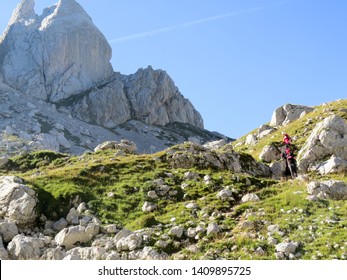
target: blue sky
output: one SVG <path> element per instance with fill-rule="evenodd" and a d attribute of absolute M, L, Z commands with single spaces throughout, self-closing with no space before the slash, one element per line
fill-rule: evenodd
<path fill-rule="evenodd" d="M 229 136 L 237 138 L 258 127 L 262 124 L 270 121 L 272 113 L 277 107 L 287 103 L 307 105 L 318 105 L 322 103 L 347 97 L 347 0 L 290 0 L 286 1 L 256 0 L 145 0 L 78 0 L 92 18 L 95 24 L 104 34 L 111 44 L 113 51 L 112 63 L 114 70 L 126 74 L 134 73 L 139 68 L 144 68 L 150 65 L 156 69 L 163 69 L 171 76 L 183 95 L 188 98 L 202 115 L 207 129 L 220 132 Z M 20 1 L 10 0 L 0 4 L 0 29 L 4 30 L 14 8 Z M 36 11 L 40 15 L 43 8 L 58 2 L 53 0 L 36 0 Z"/>

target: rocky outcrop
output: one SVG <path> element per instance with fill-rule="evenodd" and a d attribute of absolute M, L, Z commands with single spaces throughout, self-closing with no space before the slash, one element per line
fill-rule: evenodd
<path fill-rule="evenodd" d="M 296 258 L 295 255 L 300 244 L 296 242 L 292 242 L 288 241 L 290 242 L 283 242 L 276 245 L 276 252 L 275 254 L 276 258 L 281 260 L 284 259 L 294 259 Z"/>
<path fill-rule="evenodd" d="M 39 260 L 43 252 L 44 247 L 45 249 L 45 244 L 43 239 L 41 238 L 32 237 L 20 235 L 16 235 L 9 244 L 8 247 L 8 251 L 10 259 L 17 260 Z"/>
<path fill-rule="evenodd" d="M 146 69 L 140 69 L 135 74 L 128 77 L 125 83 L 126 93 L 133 112 L 133 118 L 143 121 L 150 124 L 164 125 L 175 122 L 188 123 L 200 128 L 203 128 L 203 122 L 199 113 L 195 110 L 190 101 L 184 98 L 181 94 L 171 78 L 167 74 L 166 72 L 159 70 L 153 70 L 151 66 Z"/>
<path fill-rule="evenodd" d="M 342 200 L 346 200 L 347 198 L 347 184 L 341 181 L 331 180 L 328 181 L 320 182 L 313 181 L 315 182 L 310 182 L 307 187 L 308 194 L 310 195 L 309 199 L 311 200 L 315 200 L 315 198 L 323 199 Z"/>
<path fill-rule="evenodd" d="M 89 122 L 93 122 L 105 127 L 112 128 L 129 120 L 134 119 L 153 125 L 165 125 L 175 122 L 188 123 L 203 129 L 203 122 L 201 116 L 194 108 L 190 101 L 184 98 L 175 85 L 173 81 L 165 71 L 159 70 L 155 70 L 150 66 L 145 69 L 140 69 L 133 75 L 126 76 L 115 73 L 112 82 L 103 85 L 92 89 L 90 93 L 83 94 L 80 99 L 72 105 L 68 106 L 73 115 L 78 118 Z"/>
<path fill-rule="evenodd" d="M 96 152 L 102 151 L 105 150 L 115 150 L 119 152 L 124 152 L 124 154 L 135 154 L 137 150 L 137 148 L 136 144 L 131 141 L 124 139 L 123 138 L 120 142 L 114 141 L 108 141 L 101 144 L 97 146 L 94 150 Z"/>
<path fill-rule="evenodd" d="M 260 201 L 260 199 L 256 194 L 250 193 L 251 194 L 247 194 L 242 197 L 241 202 L 243 203 L 252 202 L 256 202 Z"/>
<path fill-rule="evenodd" d="M 58 245 L 63 246 L 68 250 L 76 246 L 77 243 L 86 243 L 92 240 L 93 237 L 99 233 L 99 229 L 98 225 L 92 223 L 85 226 L 87 227 L 81 226 L 74 226 L 67 228 L 66 228 L 61 231 L 56 235 L 55 240 L 56 241 Z"/>
<path fill-rule="evenodd" d="M 336 155 L 331 155 L 333 156 L 328 160 L 317 165 L 318 166 L 314 166 L 309 170 L 316 171 L 317 171 L 322 175 L 330 174 L 335 173 L 339 173 L 346 172 L 347 170 L 347 160 L 345 160 L 339 157 L 334 156 Z"/>
<path fill-rule="evenodd" d="M 230 144 L 224 146 L 218 150 L 211 150 L 197 144 L 190 142 L 185 143 L 168 149 L 165 160 L 171 164 L 175 168 L 188 168 L 195 167 L 219 169 L 226 169 L 238 173 L 243 172 L 258 176 L 270 176 L 270 171 L 269 167 L 262 163 L 258 162 L 251 156 L 235 152 Z"/>
<path fill-rule="evenodd" d="M 301 171 L 307 171 L 310 167 L 318 165 L 328 157 L 330 157 L 333 155 L 347 161 L 347 125 L 345 120 L 339 116 L 335 115 L 332 115 L 316 125 L 311 134 L 304 145 L 299 152 L 298 157 L 298 166 Z"/>
<path fill-rule="evenodd" d="M 34 222 L 37 217 L 36 209 L 38 201 L 34 190 L 23 184 L 23 182 L 21 178 L 10 176 L 6 176 L 4 177 L 0 177 L 0 217 L 10 220 L 14 221 L 18 226 L 23 227 L 30 225 Z"/>
<path fill-rule="evenodd" d="M 275 127 L 285 125 L 295 120 L 299 119 L 302 115 L 310 112 L 313 111 L 313 108 L 305 106 L 299 105 L 298 105 L 287 104 L 283 106 L 276 109 L 273 114 L 270 122 L 270 126 L 274 126 Z"/>
<path fill-rule="evenodd" d="M 266 145 L 261 152 L 259 156 L 259 159 L 264 162 L 269 163 L 273 162 L 274 161 L 279 160 L 281 157 L 280 151 L 273 145 Z"/>

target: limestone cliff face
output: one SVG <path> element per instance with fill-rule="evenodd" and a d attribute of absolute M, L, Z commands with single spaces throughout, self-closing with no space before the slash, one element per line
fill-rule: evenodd
<path fill-rule="evenodd" d="M 112 54 L 111 48 L 103 34 L 99 31 L 83 8 L 74 0 L 60 0 L 58 4 L 45 9 L 40 17 L 36 15 L 34 9 L 35 4 L 34 0 L 23 0 L 16 9 L 4 33 L 0 39 L 0 75 L 4 83 L 30 97 L 35 97 L 44 101 L 57 104 L 61 111 L 68 113 L 81 120 L 108 128 L 113 128 L 132 119 L 155 125 L 164 125 L 175 122 L 180 122 L 203 128 L 203 120 L 190 101 L 183 97 L 168 74 L 161 70 L 153 70 L 150 66 L 146 69 L 141 69 L 132 75 L 126 76 L 114 72 L 110 62 Z"/>
<path fill-rule="evenodd" d="M 138 119 L 151 124 L 165 125 L 169 123 L 176 122 L 189 123 L 198 127 L 203 128 L 203 122 L 200 115 L 194 108 L 190 101 L 184 98 L 175 85 L 173 81 L 165 71 L 157 70 L 153 70 L 150 66 L 146 69 L 140 69 L 133 75 L 131 75 L 126 79 L 125 84 L 126 93 L 132 108 L 133 114 L 133 118 Z"/>
<path fill-rule="evenodd" d="M 7 84 L 30 95 L 54 102 L 70 96 L 110 77 L 113 71 L 110 63 L 111 55 L 111 48 L 102 33 L 96 28 L 91 19 L 79 4 L 73 0 L 62 0 L 56 5 L 46 9 L 42 16 L 38 17 L 34 11 L 34 0 L 23 0 L 16 9 L 0 42 L 0 53 L 1 71 Z"/>
<path fill-rule="evenodd" d="M 111 128 L 123 123 L 129 120 L 134 119 L 150 124 L 163 126 L 175 122 L 187 123 L 203 129 L 203 122 L 200 114 L 194 108 L 190 101 L 184 98 L 175 85 L 173 81 L 165 71 L 159 70 L 153 70 L 151 66 L 147 68 L 138 70 L 135 74 L 127 76 L 115 74 L 111 82 L 95 88 L 89 93 L 85 95 L 71 106 L 70 110 L 75 117 L 90 122 L 94 122 L 104 127 Z"/>
<path fill-rule="evenodd" d="M 6 29 L 0 38 L 0 154 L 12 155 L 23 149 L 50 149 L 81 154 L 86 149 L 92 149 L 101 142 L 126 138 L 136 143 L 140 152 L 153 152 L 191 139 L 197 139 L 202 142 L 221 138 L 203 129 L 203 120 L 190 101 L 183 96 L 168 74 L 162 70 L 155 70 L 151 67 L 140 69 L 133 75 L 123 75 L 114 71 L 110 63 L 112 50 L 106 39 L 83 8 L 74 0 L 61 0 L 56 4 L 43 10 L 42 15 L 35 15 L 35 0 L 22 0 L 15 10 Z M 15 140 L 14 145 L 8 142 L 8 134 Z"/>

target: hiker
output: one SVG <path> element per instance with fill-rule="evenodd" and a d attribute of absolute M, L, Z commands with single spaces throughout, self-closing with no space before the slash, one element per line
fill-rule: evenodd
<path fill-rule="evenodd" d="M 290 149 L 289 145 L 287 143 L 285 151 L 282 154 L 282 158 L 284 159 L 286 168 L 285 167 L 284 176 L 292 176 L 293 178 L 297 176 L 297 171 L 296 160 L 293 153 Z"/>
<path fill-rule="evenodd" d="M 287 133 L 283 132 L 282 133 L 283 137 L 283 141 L 285 145 L 290 145 L 292 140 L 291 138 Z"/>

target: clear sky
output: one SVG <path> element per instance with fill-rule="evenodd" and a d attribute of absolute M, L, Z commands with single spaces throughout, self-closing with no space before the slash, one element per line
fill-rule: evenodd
<path fill-rule="evenodd" d="M 135 73 L 138 68 L 144 68 L 150 65 L 155 69 L 163 69 L 171 76 L 182 94 L 192 102 L 195 107 L 202 115 L 206 128 L 237 138 L 271 120 L 272 112 L 278 107 L 287 103 L 307 105 L 318 105 L 322 103 L 347 97 L 347 0 L 193 0 L 78 0 L 91 17 L 95 24 L 105 35 L 113 49 L 112 63 L 114 70 L 126 74 Z M 20 0 L 0 1 L 0 29 L 4 30 L 13 10 Z M 54 4 L 57 0 L 36 0 L 36 13 L 41 14 L 44 7 Z"/>

